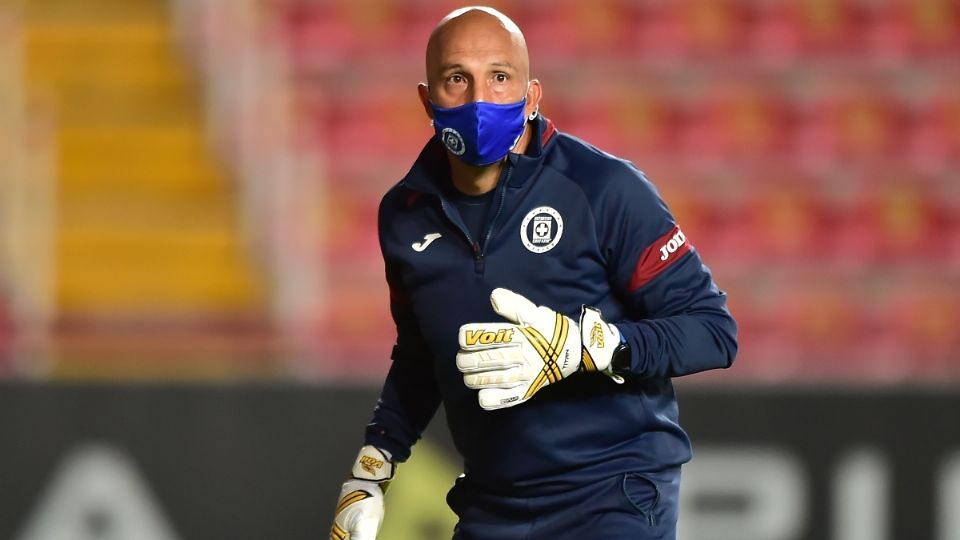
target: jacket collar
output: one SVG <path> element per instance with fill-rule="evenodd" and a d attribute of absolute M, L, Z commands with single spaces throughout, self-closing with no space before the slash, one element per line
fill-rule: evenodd
<path fill-rule="evenodd" d="M 450 182 L 450 172 L 447 153 L 437 137 L 433 136 L 427 142 L 410 170 L 401 181 L 403 185 L 416 191 L 440 195 L 443 191 L 444 183 Z M 514 170 L 510 176 L 509 187 L 518 187 L 524 184 L 543 161 L 544 149 L 557 130 L 551 120 L 539 115 L 530 125 L 534 130 L 526 153 L 522 155 L 509 153 L 507 158 Z"/>

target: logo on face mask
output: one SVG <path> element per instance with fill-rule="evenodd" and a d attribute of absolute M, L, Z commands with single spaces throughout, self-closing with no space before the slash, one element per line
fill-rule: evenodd
<path fill-rule="evenodd" d="M 448 150 L 455 155 L 459 156 L 463 155 L 466 150 L 466 146 L 462 136 L 461 136 L 459 132 L 452 128 L 444 128 L 441 133 L 441 140 Z"/>

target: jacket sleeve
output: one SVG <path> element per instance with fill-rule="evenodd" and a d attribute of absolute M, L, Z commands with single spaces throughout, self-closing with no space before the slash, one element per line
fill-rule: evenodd
<path fill-rule="evenodd" d="M 432 367 L 431 356 L 420 331 L 407 297 L 396 274 L 391 268 L 390 263 L 386 263 L 386 276 L 390 291 L 390 309 L 397 331 L 397 339 L 391 355 L 392 362 L 371 420 L 366 429 L 365 442 L 389 452 L 393 461 L 404 462 L 409 456 L 413 445 L 420 437 L 439 406 L 441 398 Z"/>
<path fill-rule="evenodd" d="M 614 182 L 604 198 L 605 211 L 602 215 L 599 229 L 615 288 L 627 304 L 630 321 L 614 321 L 631 351 L 630 372 L 644 378 L 681 376 L 706 370 L 731 367 L 737 352 L 737 325 L 726 305 L 726 295 L 715 284 L 709 271 L 653 186 L 641 172 L 630 168 Z"/>

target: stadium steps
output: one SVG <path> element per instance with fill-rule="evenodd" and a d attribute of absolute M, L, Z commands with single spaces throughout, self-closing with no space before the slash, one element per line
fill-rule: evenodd
<path fill-rule="evenodd" d="M 19 0 L 25 13 L 33 20 L 49 20 L 53 19 L 77 21 L 82 20 L 113 20 L 132 19 L 162 21 L 167 15 L 169 8 L 169 0 Z"/>
<path fill-rule="evenodd" d="M 235 191 L 207 149 L 200 95 L 186 62 L 177 55 L 167 2 L 158 0 L 21 0 L 26 21 L 26 78 L 32 101 L 52 109 L 55 118 L 58 162 L 57 295 L 61 315 L 68 320 L 150 317 L 258 316 L 263 310 L 263 289 L 255 265 L 249 260 L 236 209 Z"/>

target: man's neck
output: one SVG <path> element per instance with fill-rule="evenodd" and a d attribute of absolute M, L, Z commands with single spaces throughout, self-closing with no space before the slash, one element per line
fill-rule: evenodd
<path fill-rule="evenodd" d="M 448 154 L 453 185 L 461 192 L 468 195 L 481 195 L 494 189 L 498 182 L 505 163 L 506 157 L 494 163 L 483 166 L 476 166 L 465 163 L 452 155 Z M 524 131 L 511 153 L 520 154 L 525 153 L 530 141 L 532 129 L 531 123 L 527 122 Z"/>
<path fill-rule="evenodd" d="M 505 158 L 487 166 L 475 166 L 464 163 L 455 157 L 449 156 L 451 174 L 454 187 L 459 191 L 468 195 L 481 195 L 494 189 L 498 183 L 499 177 L 504 165 Z"/>

